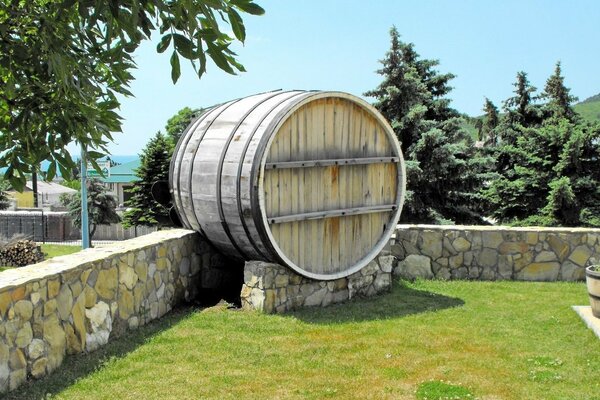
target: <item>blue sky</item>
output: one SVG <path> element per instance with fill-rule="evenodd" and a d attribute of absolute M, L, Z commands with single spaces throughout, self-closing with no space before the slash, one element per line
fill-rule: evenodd
<path fill-rule="evenodd" d="M 358 95 L 377 86 L 381 79 L 375 72 L 389 47 L 389 28 L 395 25 L 405 41 L 414 43 L 422 57 L 440 59 L 439 71 L 457 74 L 450 96 L 456 109 L 471 115 L 480 115 L 484 97 L 488 97 L 498 105 L 511 94 L 516 73 L 521 70 L 528 72 L 530 81 L 541 90 L 556 61 L 561 59 L 566 83 L 581 100 L 600 92 L 600 0 L 561 1 L 557 0 L 517 1 L 434 0 L 414 1 L 386 0 L 357 1 L 351 0 L 256 0 L 267 12 L 261 17 L 245 16 L 248 37 L 245 44 L 234 47 L 248 72 L 236 76 L 228 75 L 211 64 L 206 75 L 199 81 L 189 66 L 184 66 L 179 83 L 173 85 L 170 78 L 169 53 L 157 54 L 155 50 L 158 35 L 139 49 L 135 59 L 138 65 L 132 90 L 136 97 L 123 99 L 121 109 L 124 120 L 123 133 L 115 135 L 115 143 L 108 146 L 113 154 L 138 154 L 152 135 L 164 127 L 167 119 L 184 106 L 201 107 L 273 89 L 308 89 L 339 90 Z"/>

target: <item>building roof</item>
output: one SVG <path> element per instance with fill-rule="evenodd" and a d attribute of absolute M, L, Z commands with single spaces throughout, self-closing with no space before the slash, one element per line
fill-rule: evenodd
<path fill-rule="evenodd" d="M 98 177 L 102 182 L 107 183 L 128 183 L 138 181 L 139 177 L 136 176 L 135 171 L 140 165 L 140 158 L 129 162 L 114 166 L 110 168 L 110 175 L 104 178 Z"/>
<path fill-rule="evenodd" d="M 37 187 L 38 193 L 51 194 L 60 194 L 67 193 L 72 194 L 78 191 L 73 189 L 53 182 L 46 182 L 41 180 L 37 182 Z M 31 181 L 26 181 L 26 189 L 32 190 L 33 186 Z"/>

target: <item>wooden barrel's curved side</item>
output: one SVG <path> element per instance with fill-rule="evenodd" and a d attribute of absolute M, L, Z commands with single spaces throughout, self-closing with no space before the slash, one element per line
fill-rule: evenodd
<path fill-rule="evenodd" d="M 361 269 L 379 253 L 388 241 L 399 218 L 404 197 L 406 178 L 405 168 L 400 146 L 391 127 L 375 109 L 363 100 L 344 93 L 332 92 L 314 93 L 295 104 L 272 121 L 272 136 L 264 136 L 255 155 L 252 178 L 254 185 L 253 197 L 260 207 L 254 209 L 255 220 L 262 220 L 263 234 L 280 262 L 305 276 L 317 279 L 335 279 L 346 276 Z"/>

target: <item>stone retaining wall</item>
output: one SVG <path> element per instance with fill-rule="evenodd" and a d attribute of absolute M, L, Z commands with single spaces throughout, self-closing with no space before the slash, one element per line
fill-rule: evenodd
<path fill-rule="evenodd" d="M 523 228 L 468 226 L 398 225 L 391 248 L 392 253 L 399 261 L 393 273 L 408 278 L 420 277 L 425 278 L 456 279 L 551 281 L 579 281 L 585 279 L 585 266 L 600 262 L 600 229 L 570 228 L 541 228 L 533 227 Z"/>
<path fill-rule="evenodd" d="M 355 297 L 368 297 L 391 290 L 392 272 L 394 257 L 389 255 L 382 255 L 359 271 L 347 277 L 331 281 L 318 281 L 300 276 L 290 269 L 279 264 L 257 261 L 246 262 L 244 270 L 244 283 L 241 293 L 242 305 L 244 309 L 257 310 L 268 313 L 279 313 L 304 307 L 315 306 L 325 306 L 335 303 L 343 302 Z"/>
<path fill-rule="evenodd" d="M 202 271 L 211 272 L 219 257 L 195 232 L 177 229 L 161 231 L 104 248 L 89 249 L 72 255 L 53 258 L 47 261 L 26 267 L 5 271 L 0 274 L 0 391 L 13 390 L 29 378 L 40 378 L 56 369 L 62 362 L 65 355 L 92 351 L 105 344 L 112 338 L 129 329 L 133 329 L 165 314 L 177 304 L 195 297 L 199 288 Z"/>

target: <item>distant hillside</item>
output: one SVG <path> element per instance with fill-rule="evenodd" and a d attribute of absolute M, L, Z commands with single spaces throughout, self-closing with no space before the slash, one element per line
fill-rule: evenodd
<path fill-rule="evenodd" d="M 600 94 L 590 97 L 575 105 L 574 108 L 581 116 L 588 120 L 593 121 L 600 122 Z"/>

